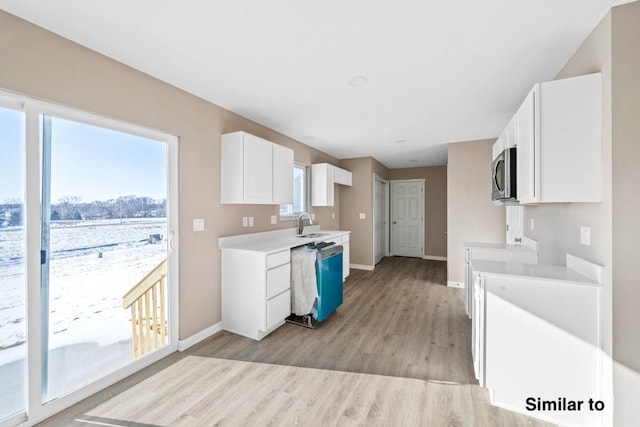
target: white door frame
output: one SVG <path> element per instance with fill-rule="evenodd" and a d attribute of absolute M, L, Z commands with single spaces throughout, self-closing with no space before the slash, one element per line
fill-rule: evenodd
<path fill-rule="evenodd" d="M 25 112 L 25 228 L 26 234 L 27 326 L 29 333 L 26 364 L 27 380 L 26 413 L 20 413 L 0 422 L 0 427 L 12 425 L 31 426 L 94 394 L 169 355 L 177 350 L 179 310 L 178 298 L 179 292 L 178 280 L 179 276 L 178 237 L 179 217 L 178 206 L 178 137 L 121 121 L 37 100 L 24 96 L 0 91 L 0 98 L 6 103 L 7 98 L 15 102 Z M 120 369 L 102 376 L 89 384 L 44 404 L 42 402 L 41 364 L 42 358 L 40 289 L 41 285 L 40 265 L 41 215 L 40 205 L 41 189 L 41 114 L 46 114 L 157 140 L 167 144 L 167 206 L 171 208 L 167 213 L 168 241 L 167 260 L 169 268 L 168 310 L 169 314 L 169 342 L 165 347 L 136 359 Z"/>
<path fill-rule="evenodd" d="M 383 220 L 385 224 L 384 231 L 384 237 L 385 241 L 383 257 L 390 255 L 390 226 L 389 228 L 390 189 L 389 180 L 385 179 L 377 174 L 373 173 L 373 186 L 372 190 L 373 194 L 373 222 L 372 226 L 373 234 L 373 248 L 372 253 L 375 266 L 376 262 L 376 250 L 378 246 L 378 241 L 379 237 L 376 231 L 377 212 L 377 208 L 379 201 L 377 200 L 376 181 L 381 182 L 385 184 L 384 216 Z"/>
<path fill-rule="evenodd" d="M 395 183 L 410 182 L 419 182 L 422 184 L 421 201 L 422 211 L 421 232 L 419 236 L 420 240 L 420 245 L 422 248 L 422 252 L 420 258 L 424 258 L 425 247 L 424 249 L 425 235 L 425 221 L 424 217 L 425 213 L 425 179 L 403 179 L 399 180 L 390 180 L 389 192 L 391 189 L 391 184 Z M 391 211 L 389 211 L 390 218 L 389 225 L 390 234 L 389 245 L 389 249 L 390 255 L 396 255 L 393 252 L 393 246 L 391 242 L 393 238 L 392 233 L 391 220 L 393 219 L 391 216 Z M 390 199 L 394 196 L 390 191 L 390 197 L 389 202 L 391 203 Z"/>

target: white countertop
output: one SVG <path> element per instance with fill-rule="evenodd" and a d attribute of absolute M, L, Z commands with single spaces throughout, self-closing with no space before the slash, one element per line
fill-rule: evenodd
<path fill-rule="evenodd" d="M 524 278 L 559 281 L 574 284 L 593 286 L 600 286 L 598 283 L 566 267 L 540 264 L 529 264 L 513 262 L 508 262 L 477 260 L 472 259 L 471 263 L 474 273 L 478 273 L 490 275 L 512 276 Z"/>
<path fill-rule="evenodd" d="M 224 237 L 218 238 L 218 245 L 221 250 L 229 249 L 262 252 L 266 254 L 274 253 L 309 244 L 343 236 L 351 231 L 327 230 L 320 230 L 318 226 L 309 226 L 305 228 L 305 234 L 314 233 L 319 233 L 323 234 L 322 236 L 307 238 L 297 237 L 297 232 L 296 228 L 292 228 L 280 230 Z"/>

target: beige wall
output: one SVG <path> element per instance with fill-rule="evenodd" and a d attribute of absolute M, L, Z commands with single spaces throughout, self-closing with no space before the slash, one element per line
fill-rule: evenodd
<path fill-rule="evenodd" d="M 374 267 L 373 240 L 373 177 L 374 173 L 385 179 L 389 179 L 389 170 L 378 161 L 370 157 L 365 158 L 345 159 L 340 160 L 340 166 L 352 172 L 353 183 L 352 187 L 341 187 L 340 217 L 342 229 L 351 231 L 350 244 L 350 263 L 370 267 Z M 365 213 L 365 219 L 358 218 L 360 213 Z"/>
<path fill-rule="evenodd" d="M 338 160 L 151 77 L 53 34 L 4 12 L 0 12 L 0 88 L 66 106 L 162 131 L 179 137 L 180 281 L 180 339 L 186 338 L 221 320 L 220 293 L 220 255 L 217 246 L 217 238 L 222 236 L 292 227 L 293 222 L 281 222 L 274 226 L 270 225 L 270 216 L 278 213 L 278 206 L 238 205 L 220 205 L 220 135 L 227 132 L 243 130 L 295 149 L 295 160 L 307 164 L 322 162 L 340 164 Z M 311 209 L 324 228 L 340 229 L 340 190 L 337 186 L 336 206 Z M 193 218 L 205 218 L 207 230 L 197 233 L 190 231 Z M 241 216 L 255 216 L 254 228 L 241 228 Z M 335 219 L 331 219 L 331 212 L 335 212 Z"/>
<path fill-rule="evenodd" d="M 640 2 L 635 2 L 612 9 L 612 92 L 613 106 L 612 137 L 613 141 L 612 154 L 612 214 L 613 239 L 612 245 L 613 279 L 612 301 L 613 345 L 613 357 L 617 367 L 614 372 L 616 405 L 615 416 L 616 425 L 634 425 L 640 418 L 640 406 L 637 399 L 640 394 L 640 308 L 640 276 L 636 271 L 640 249 L 640 142 Z"/>
<path fill-rule="evenodd" d="M 425 205 L 424 209 L 425 215 L 425 247 L 424 256 L 447 257 L 447 166 L 434 166 L 428 167 L 393 169 L 389 170 L 389 180 L 417 179 L 425 179 Z"/>
<path fill-rule="evenodd" d="M 491 200 L 491 178 L 492 146 L 496 139 L 452 143 L 448 144 L 447 187 L 447 238 L 448 281 L 453 282 L 464 282 L 464 242 L 486 242 L 505 243 L 506 235 L 506 227 L 505 208 L 501 206 L 494 206 Z"/>

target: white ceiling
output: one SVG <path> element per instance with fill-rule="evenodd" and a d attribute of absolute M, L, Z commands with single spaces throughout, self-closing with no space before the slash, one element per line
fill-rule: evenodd
<path fill-rule="evenodd" d="M 287 0 L 102 0 L 0 0 L 2 9 L 189 92 L 339 158 L 372 156 L 391 168 L 446 164 L 446 143 L 497 137 L 534 82 L 552 79 L 613 4 L 628 2 L 612 0 Z M 351 76 L 367 76 L 368 86 L 354 88 L 347 83 Z"/>

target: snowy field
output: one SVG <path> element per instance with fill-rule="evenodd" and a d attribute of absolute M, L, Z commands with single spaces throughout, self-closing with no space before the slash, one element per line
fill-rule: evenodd
<path fill-rule="evenodd" d="M 73 359 L 78 363 L 82 358 L 81 354 L 71 354 L 75 348 L 80 353 L 86 353 L 86 348 L 101 347 L 118 348 L 122 356 L 116 359 L 131 359 L 131 335 L 130 310 L 122 307 L 122 298 L 125 293 L 166 257 L 166 220 L 162 218 L 92 221 L 62 221 L 51 224 L 50 284 L 50 319 L 49 348 L 52 353 L 50 364 L 50 384 L 55 387 L 56 378 L 68 375 L 70 369 L 78 366 L 64 366 Z M 21 366 L 26 353 L 26 312 L 25 301 L 24 230 L 20 228 L 0 228 L 0 368 Z M 152 243 L 149 236 L 158 234 L 162 236 L 159 242 Z M 114 360 L 115 368 L 128 360 Z M 88 379 L 78 378 L 80 383 Z M 65 355 L 60 360 L 57 355 Z"/>

